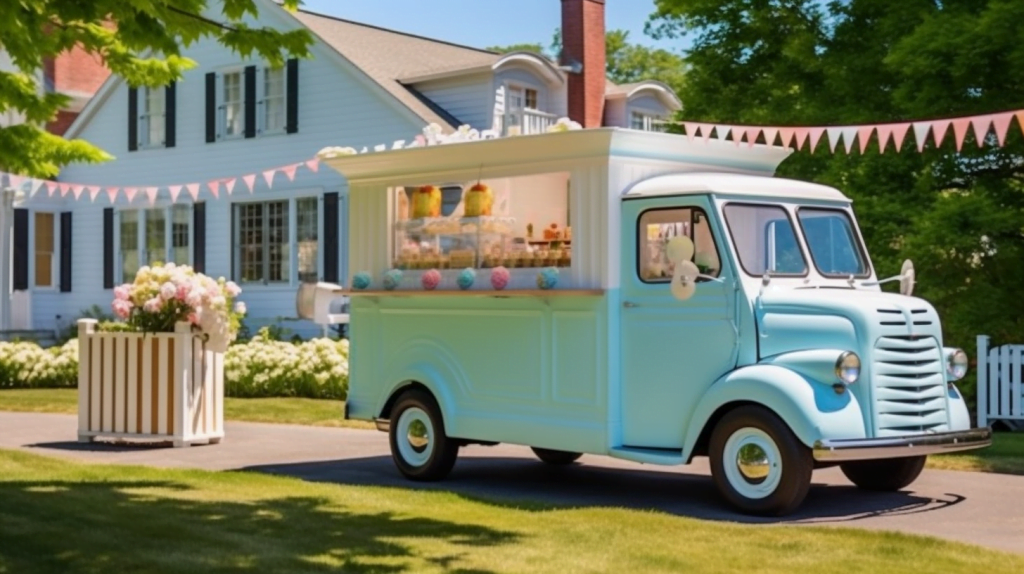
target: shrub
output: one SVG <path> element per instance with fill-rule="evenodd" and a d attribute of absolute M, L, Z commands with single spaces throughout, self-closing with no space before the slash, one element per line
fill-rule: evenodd
<path fill-rule="evenodd" d="M 0 342 L 0 388 L 67 387 L 77 387 L 78 373 L 78 344 L 75 338 L 59 347 L 44 349 L 34 342 Z"/>

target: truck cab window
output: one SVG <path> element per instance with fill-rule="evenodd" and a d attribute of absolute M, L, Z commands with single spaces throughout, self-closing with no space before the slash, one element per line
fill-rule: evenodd
<path fill-rule="evenodd" d="M 775 205 L 728 204 L 724 209 L 725 218 L 741 264 L 745 272 L 751 275 L 760 276 L 767 272 L 774 275 L 804 275 L 807 271 L 807 265 L 800 247 L 791 221 L 787 213 L 782 207 Z"/>
<path fill-rule="evenodd" d="M 647 210 L 640 215 L 638 226 L 638 255 L 637 259 L 638 273 L 641 280 L 649 283 L 666 282 L 671 279 L 674 265 L 668 261 L 665 251 L 668 241 L 677 236 L 687 236 L 694 242 L 695 252 L 693 260 L 702 274 L 717 277 L 721 270 L 720 260 L 707 214 L 699 208 L 669 208 Z"/>
<path fill-rule="evenodd" d="M 867 274 L 867 267 L 861 251 L 859 241 L 854 232 L 852 222 L 846 213 L 838 210 L 801 208 L 798 213 L 798 218 L 813 260 L 818 270 L 822 275 L 853 276 L 863 276 Z"/>

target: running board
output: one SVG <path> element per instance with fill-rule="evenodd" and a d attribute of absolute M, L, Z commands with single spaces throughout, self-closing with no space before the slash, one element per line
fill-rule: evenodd
<path fill-rule="evenodd" d="M 669 466 L 686 464 L 682 456 L 682 449 L 670 449 L 627 447 L 614 447 L 609 450 L 609 456 L 635 462 Z"/>

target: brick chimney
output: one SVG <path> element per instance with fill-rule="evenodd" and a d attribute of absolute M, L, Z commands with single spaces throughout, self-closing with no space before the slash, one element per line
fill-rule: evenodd
<path fill-rule="evenodd" d="M 568 114 L 570 119 L 580 123 L 585 128 L 601 127 L 603 118 L 606 87 L 605 6 L 605 0 L 562 0 L 562 65 L 571 65 L 575 62 L 582 66 L 580 73 L 568 72 Z"/>

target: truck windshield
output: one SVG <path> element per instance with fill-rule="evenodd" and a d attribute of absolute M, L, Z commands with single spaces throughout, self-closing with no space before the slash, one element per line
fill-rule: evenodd
<path fill-rule="evenodd" d="M 799 208 L 798 216 L 807 244 L 815 265 L 822 275 L 853 276 L 867 275 L 867 267 L 849 216 L 845 211 L 826 209 Z"/>
<path fill-rule="evenodd" d="M 725 218 L 741 264 L 746 273 L 756 276 L 762 276 L 767 272 L 772 275 L 806 275 L 807 265 L 798 243 L 793 225 L 787 213 L 782 207 L 773 205 L 729 204 L 724 207 Z"/>

